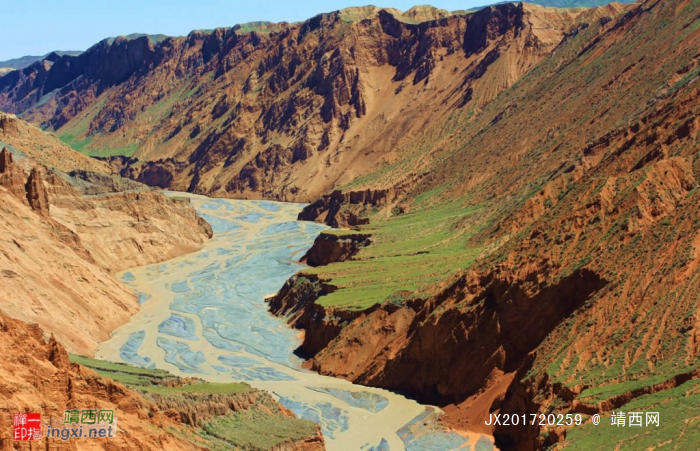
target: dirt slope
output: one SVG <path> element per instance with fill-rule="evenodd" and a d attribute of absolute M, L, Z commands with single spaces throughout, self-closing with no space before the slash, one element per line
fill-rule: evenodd
<path fill-rule="evenodd" d="M 115 439 L 70 440 L 63 443 L 57 440 L 50 441 L 65 450 L 86 449 L 178 449 L 187 450 L 204 449 L 178 437 L 171 431 L 181 427 L 162 413 L 150 418 L 147 414 L 151 405 L 139 396 L 118 383 L 98 377 L 93 371 L 69 362 L 67 352 L 53 337 L 47 342 L 39 326 L 27 324 L 0 314 L 0 342 L 6 351 L 0 371 L 1 376 L 0 395 L 4 406 L 0 418 L 3 426 L 0 438 L 2 449 L 30 449 L 29 444 L 48 448 L 50 439 L 37 442 L 15 442 L 12 437 L 12 414 L 26 412 L 41 413 L 43 419 L 50 417 L 63 418 L 64 409 L 96 407 L 114 410 L 118 421 L 119 431 Z"/>
<path fill-rule="evenodd" d="M 2 213 L 0 224 L 0 254 L 2 310 L 10 316 L 38 323 L 46 330 L 54 333 L 71 351 L 90 355 L 99 341 L 106 339 L 112 330 L 126 321 L 138 309 L 134 295 L 114 277 L 114 273 L 127 267 L 152 263 L 198 249 L 212 231 L 189 206 L 166 198 L 132 182 L 89 171 L 108 168 L 62 145 L 57 138 L 5 114 L 0 119 L 0 140 L 14 151 L 4 150 L 0 153 L 0 206 Z M 132 188 L 139 189 L 100 195 L 82 195 L 85 187 L 91 191 Z M 80 180 L 56 169 L 51 169 L 41 163 L 54 163 L 81 176 Z"/>

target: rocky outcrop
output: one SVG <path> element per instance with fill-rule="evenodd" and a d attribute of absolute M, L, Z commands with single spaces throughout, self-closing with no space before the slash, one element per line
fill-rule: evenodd
<path fill-rule="evenodd" d="M 33 167 L 28 176 L 25 173 L 14 161 L 12 155 L 6 147 L 0 153 L 0 185 L 13 195 L 29 206 L 40 215 L 49 216 L 49 197 L 44 182 L 41 169 L 37 167 Z"/>
<path fill-rule="evenodd" d="M 459 403 L 480 390 L 490 374 L 496 371 L 507 373 L 515 371 L 527 361 L 528 356 L 559 323 L 609 283 L 585 268 L 552 285 L 532 280 L 534 273 L 516 275 L 503 268 L 489 274 L 472 274 L 459 280 L 438 296 L 427 300 L 414 300 L 405 305 L 385 304 L 360 312 L 350 312 L 337 309 L 325 309 L 313 302 L 327 292 L 318 281 L 308 281 L 303 275 L 287 283 L 271 303 L 271 312 L 291 317 L 291 325 L 307 330 L 302 348 L 306 355 L 310 355 L 312 368 L 324 374 L 346 378 L 358 383 L 405 391 L 423 402 L 441 405 Z M 536 306 L 540 309 L 541 315 L 522 314 Z"/>
<path fill-rule="evenodd" d="M 257 411 L 261 414 L 271 416 L 270 421 L 274 422 L 276 417 L 294 417 L 294 414 L 273 400 L 272 396 L 267 392 L 255 390 L 241 393 L 226 395 L 214 394 L 192 393 L 187 392 L 174 394 L 146 393 L 146 398 L 155 403 L 158 409 L 170 418 L 192 427 L 200 427 L 219 417 L 250 411 Z M 320 451 L 325 449 L 325 441 L 319 426 L 315 433 L 299 438 L 290 438 L 282 440 L 269 449 L 283 451 Z M 214 434 L 213 430 L 206 432 Z"/>
<path fill-rule="evenodd" d="M 3 149 L 0 153 L 0 173 L 3 173 L 10 168 L 11 164 L 12 166 L 13 159 L 11 154 L 7 148 L 3 148 Z"/>
<path fill-rule="evenodd" d="M 144 187 L 142 184 L 119 176 L 107 173 L 89 171 L 82 169 L 77 169 L 66 173 L 70 178 L 70 184 L 75 187 L 78 191 L 84 195 L 96 195 L 108 193 L 115 193 L 131 191 L 143 191 Z"/>
<path fill-rule="evenodd" d="M 137 307 L 135 295 L 115 278 L 114 272 L 131 267 L 158 262 L 198 249 L 212 234 L 211 228 L 189 204 L 172 200 L 132 181 L 120 181 L 110 173 L 94 173 L 95 163 L 73 155 L 74 151 L 59 143 L 57 139 L 16 118 L 10 118 L 9 122 L 22 133 L 0 135 L 22 157 L 15 160 L 8 150 L 0 151 L 0 209 L 3 219 L 0 230 L 0 294 L 3 300 L 2 311 L 13 317 L 37 323 L 50 332 L 72 352 L 91 355 L 99 341 L 106 339 L 111 331 L 128 320 Z M 40 162 L 60 161 L 65 169 L 72 168 L 72 176 L 54 168 L 50 169 Z M 46 142 L 46 153 L 30 146 Z"/>
<path fill-rule="evenodd" d="M 4 148 L 0 154 L 0 185 L 6 189 L 12 194 L 18 198 L 26 200 L 26 189 L 25 185 L 26 181 L 26 176 L 23 170 L 18 166 L 14 162 L 12 155 L 7 148 Z"/>
<path fill-rule="evenodd" d="M 0 131 L 5 134 L 12 134 L 17 133 L 19 128 L 16 120 L 16 116 L 4 113 L 5 112 L 0 112 Z"/>
<path fill-rule="evenodd" d="M 136 172 L 128 166 L 122 169 L 121 174 L 124 176 L 131 177 L 140 182 L 154 187 L 163 188 L 173 187 L 174 174 L 183 168 L 170 160 L 168 161 L 147 162 Z"/>
<path fill-rule="evenodd" d="M 45 187 L 41 171 L 38 167 L 34 167 L 30 173 L 25 186 L 27 201 L 32 209 L 42 215 L 47 216 L 49 215 L 49 200 L 46 188 Z"/>
<path fill-rule="evenodd" d="M 167 260 L 182 254 L 198 250 L 213 234 L 211 226 L 199 216 L 191 205 L 167 198 L 159 193 L 141 189 L 122 193 L 108 193 L 93 197 L 55 196 L 53 201 L 56 207 L 52 209 L 52 218 L 79 235 L 83 244 L 98 263 L 110 271 L 117 271 Z"/>
<path fill-rule="evenodd" d="M 325 441 L 319 428 L 316 435 L 299 440 L 288 440 L 284 442 L 273 446 L 270 450 L 273 451 L 320 451 L 325 450 Z"/>
<path fill-rule="evenodd" d="M 218 416 L 223 416 L 231 413 L 244 411 L 263 403 L 275 405 L 268 393 L 260 391 L 251 391 L 251 392 L 232 395 L 209 395 L 197 393 L 183 393 L 176 396 L 155 393 L 147 395 L 163 412 L 167 412 L 168 416 L 173 417 L 176 412 L 176 418 L 182 423 L 191 426 L 198 426 Z"/>
<path fill-rule="evenodd" d="M 30 124 L 14 115 L 0 111 L 0 142 L 11 145 L 18 157 L 16 163 L 20 163 L 24 155 L 36 164 L 52 169 L 56 169 L 62 172 L 69 173 L 76 170 L 102 174 L 114 174 L 115 172 L 108 164 L 75 151 L 64 143 L 53 134 L 39 132 L 35 126 Z M 27 166 L 24 170 L 30 170 Z"/>
<path fill-rule="evenodd" d="M 371 244 L 370 235 L 361 233 L 328 233 L 322 232 L 315 240 L 312 246 L 307 252 L 301 261 L 313 267 L 317 266 L 321 266 L 336 262 L 342 262 L 350 259 L 359 252 L 362 248 Z"/>
<path fill-rule="evenodd" d="M 333 291 L 334 287 L 326 284 L 312 275 L 303 274 L 291 277 L 274 297 L 268 299 L 270 311 L 276 315 L 285 317 L 291 326 L 305 331 L 305 338 L 298 352 L 305 357 L 311 357 L 327 346 L 330 342 L 336 338 L 342 329 L 344 321 L 333 315 L 333 311 L 325 309 L 314 303 L 319 297 Z"/>
<path fill-rule="evenodd" d="M 368 190 L 362 191 L 353 191 L 347 192 L 335 191 L 330 194 L 324 195 L 311 204 L 304 207 L 298 216 L 298 220 L 314 221 L 324 223 L 334 228 L 355 226 L 369 223 L 368 219 L 358 217 L 358 212 L 363 210 L 368 207 L 379 207 L 385 205 L 391 201 L 391 190 Z"/>

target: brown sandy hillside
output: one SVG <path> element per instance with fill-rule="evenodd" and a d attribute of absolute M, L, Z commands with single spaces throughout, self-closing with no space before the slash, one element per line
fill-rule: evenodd
<path fill-rule="evenodd" d="M 59 449 L 64 450 L 138 450 L 277 449 L 281 451 L 324 450 L 324 441 L 315 424 L 295 418 L 275 402 L 269 394 L 242 384 L 208 384 L 198 380 L 176 378 L 163 371 L 143 369 L 71 356 L 70 360 L 65 348 L 52 337 L 47 340 L 40 328 L 0 314 L 0 345 L 4 351 L 3 363 L 0 367 L 0 400 L 2 404 L 0 415 L 0 448 L 7 450 Z M 41 413 L 44 425 L 52 419 L 61 424 L 66 409 L 90 409 L 113 410 L 118 429 L 114 438 L 72 438 L 66 441 L 53 438 L 30 442 L 14 441 L 12 435 L 12 415 L 16 413 Z M 232 416 L 238 420 L 238 427 L 254 429 L 267 442 L 233 441 L 229 437 L 219 438 L 212 432 L 225 425 Z M 266 429 L 261 431 L 256 422 L 265 424 Z M 73 359 L 95 368 L 96 372 Z M 263 443 L 271 443 L 273 447 L 265 447 Z"/>
<path fill-rule="evenodd" d="M 211 233 L 209 226 L 201 220 L 190 206 L 166 198 L 136 183 L 93 170 L 109 171 L 108 167 L 76 152 L 64 145 L 54 136 L 9 115 L 0 115 L 0 142 L 13 150 L 4 149 L 0 154 L 0 207 L 3 211 L 0 226 L 1 309 L 10 316 L 37 323 L 53 334 L 73 352 L 91 355 L 99 341 L 106 339 L 114 328 L 127 321 L 138 307 L 134 295 L 115 278 L 114 273 L 128 267 L 152 263 L 198 249 Z M 58 171 L 57 166 L 71 172 Z"/>
<path fill-rule="evenodd" d="M 66 173 L 78 170 L 109 174 L 115 173 L 108 164 L 74 151 L 54 135 L 39 132 L 36 127 L 18 118 L 14 115 L 0 112 L 0 140 L 3 144 L 12 146 L 37 163 L 49 167 L 54 168 Z"/>
<path fill-rule="evenodd" d="M 85 449 L 177 449 L 188 450 L 205 449 L 184 440 L 173 433 L 180 425 L 161 413 L 149 418 L 148 411 L 155 408 L 138 395 L 130 391 L 120 384 L 97 376 L 93 371 L 69 362 L 67 351 L 52 337 L 47 343 L 39 326 L 27 324 L 0 314 L 0 343 L 5 351 L 3 363 L 0 367 L 0 398 L 3 404 L 3 410 L 0 414 L 1 431 L 0 442 L 2 449 L 17 449 L 26 450 L 41 447 L 49 450 L 49 443 L 66 450 Z M 98 408 L 114 410 L 118 421 L 119 433 L 112 439 L 69 440 L 65 442 L 44 439 L 38 442 L 15 442 L 12 437 L 12 414 L 25 412 L 42 414 L 42 419 L 53 417 L 62 419 L 64 409 Z"/>
<path fill-rule="evenodd" d="M 124 174 L 151 185 L 215 195 L 309 201 L 339 185 L 373 172 L 379 166 L 404 162 L 403 174 L 420 172 L 430 160 L 430 149 L 450 116 L 471 110 L 478 111 L 532 68 L 559 44 L 564 36 L 591 13 L 582 10 L 559 10 L 529 5 L 504 4 L 471 14 L 454 15 L 431 7 L 415 7 L 405 13 L 372 7 L 353 8 L 317 16 L 307 21 L 268 32 L 236 28 L 194 33 L 156 43 L 144 38 L 103 41 L 77 57 L 63 56 L 54 62 L 44 61 L 0 78 L 0 107 L 53 130 L 66 142 L 90 155 L 119 155 Z"/>

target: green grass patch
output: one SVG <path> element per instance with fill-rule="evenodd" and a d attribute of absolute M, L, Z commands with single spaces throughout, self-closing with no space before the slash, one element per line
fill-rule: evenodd
<path fill-rule="evenodd" d="M 251 392 L 252 388 L 246 383 L 216 383 L 204 382 L 178 386 L 171 386 L 165 385 L 181 379 L 164 370 L 141 368 L 126 364 L 103 361 L 71 354 L 69 357 L 70 361 L 95 370 L 101 376 L 119 382 L 132 389 L 142 391 L 157 393 L 162 395 L 184 393 L 217 394 L 227 395 Z"/>
<path fill-rule="evenodd" d="M 131 144 L 125 147 L 113 148 L 106 148 L 97 150 L 81 148 L 82 152 L 92 157 L 124 156 L 129 157 L 134 155 L 138 149 L 138 144 Z"/>
<path fill-rule="evenodd" d="M 96 136 L 86 136 L 89 130 L 90 124 L 105 105 L 105 98 L 102 99 L 74 118 L 65 125 L 56 131 L 56 135 L 66 144 L 75 150 L 92 157 L 104 157 L 120 155 L 130 157 L 138 150 L 138 144 L 130 144 L 126 146 L 119 147 L 95 149 L 93 147 Z"/>
<path fill-rule="evenodd" d="M 56 131 L 56 135 L 65 143 L 74 149 L 81 152 L 92 142 L 92 138 L 86 137 L 90 124 L 105 104 L 105 97 L 82 112 Z"/>
<path fill-rule="evenodd" d="M 585 402 L 599 402 L 627 392 L 655 385 L 665 381 L 679 374 L 691 371 L 691 369 L 684 370 L 668 374 L 660 374 L 641 379 L 613 384 L 600 386 L 584 390 L 579 396 L 578 399 Z"/>
<path fill-rule="evenodd" d="M 615 412 L 659 412 L 659 426 L 630 427 L 628 421 L 625 427 L 612 426 L 610 414 L 602 415 L 601 423 L 597 426 L 589 422 L 581 426 L 575 426 L 568 429 L 564 449 L 569 450 L 582 450 L 605 449 L 628 450 L 661 449 L 696 450 L 700 441 L 700 380 L 692 380 L 672 389 L 653 394 L 642 396 L 621 407 Z M 643 414 L 643 425 L 645 419 Z"/>
<path fill-rule="evenodd" d="M 263 397 L 260 401 L 246 410 L 235 412 L 231 410 L 227 414 L 198 422 L 197 426 L 187 430 L 173 430 L 172 432 L 184 439 L 211 450 L 246 449 L 271 449 L 285 442 L 292 441 L 315 435 L 317 426 L 313 422 L 288 416 L 282 413 L 278 405 L 269 397 Z M 181 395 L 190 393 L 204 395 L 203 402 L 208 399 L 205 395 L 233 395 L 255 391 L 246 383 L 211 383 L 202 381 L 180 386 L 168 386 L 181 382 L 181 379 L 164 370 L 139 368 L 127 364 L 108 362 L 70 354 L 70 361 L 94 369 L 100 376 L 117 381 L 134 390 L 142 392 L 147 399 L 158 401 L 164 397 L 168 399 L 175 398 L 176 402 L 185 405 L 197 401 Z"/>
<path fill-rule="evenodd" d="M 320 235 L 325 235 L 338 237 L 342 237 L 360 235 L 366 235 L 368 232 L 357 229 L 329 229 L 321 232 Z"/>
<path fill-rule="evenodd" d="M 222 417 L 203 425 L 203 429 L 210 435 L 233 445 L 238 449 L 269 449 L 285 441 L 299 439 L 313 435 L 316 431 L 316 424 L 312 422 L 284 416 L 274 416 L 261 409 L 250 409 L 242 412 L 236 412 L 232 416 Z"/>
<path fill-rule="evenodd" d="M 322 297 L 317 302 L 325 306 L 340 306 L 351 309 L 365 309 L 384 301 L 397 291 L 419 291 L 429 293 L 433 284 L 437 284 L 457 271 L 469 267 L 482 249 L 468 246 L 468 241 L 473 235 L 473 229 L 460 225 L 465 219 L 481 211 L 481 207 L 465 207 L 456 201 L 429 206 L 379 222 L 359 227 L 355 233 L 371 233 L 373 244 L 361 250 L 354 260 L 306 270 L 310 274 L 315 274 L 339 289 Z"/>

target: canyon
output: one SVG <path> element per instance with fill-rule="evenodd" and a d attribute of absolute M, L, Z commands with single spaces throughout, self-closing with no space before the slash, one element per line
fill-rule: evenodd
<path fill-rule="evenodd" d="M 439 426 L 493 437 L 499 449 L 593 449 L 612 446 L 640 450 L 666 443 L 683 450 L 696 447 L 700 378 L 699 260 L 700 256 L 698 105 L 700 70 L 700 5 L 694 0 L 642 0 L 633 4 L 567 9 L 508 3 L 455 14 L 425 6 L 402 11 L 375 7 L 347 8 L 294 24 L 262 24 L 204 31 L 156 42 L 147 36 L 102 41 L 82 54 L 42 61 L 0 77 L 0 108 L 52 132 L 39 135 L 51 145 L 22 144 L 18 137 L 0 160 L 3 212 L 2 249 L 8 261 L 20 262 L 25 248 L 67 259 L 89 284 L 103 283 L 110 288 L 101 308 L 97 329 L 127 331 L 107 346 L 104 357 L 116 358 L 131 335 L 144 331 L 151 341 L 157 329 L 140 329 L 134 296 L 113 274 L 138 265 L 136 283 L 144 294 L 157 272 L 152 264 L 200 249 L 213 234 L 185 199 L 144 190 L 141 184 L 215 197 L 309 203 L 297 216 L 321 232 L 303 259 L 309 266 L 269 289 L 269 310 L 302 334 L 290 342 L 309 370 L 369 387 L 400 392 L 445 411 Z M 663 425 L 654 433 L 629 429 L 525 425 L 486 427 L 488 414 L 600 414 L 608 424 L 612 409 L 660 411 Z M 89 338 L 55 333 L 68 348 L 93 350 L 109 336 L 87 327 Z M 31 126 L 10 115 L 0 117 L 0 131 Z M 86 155 L 52 158 L 52 149 L 68 144 Z M 39 300 L 33 314 L 17 309 L 9 315 L 41 323 Z M 37 261 L 20 275 L 38 281 Z M 30 248 L 38 243 L 55 243 L 58 250 Z M 183 348 L 170 344 L 172 355 L 191 355 Z M 40 229 L 40 240 L 16 238 Z M 18 292 L 28 286 L 5 274 Z M 29 164 L 16 157 L 15 147 L 28 156 Z M 226 224 L 210 216 L 215 230 Z M 169 280 L 167 300 L 176 295 Z"/>
<path fill-rule="evenodd" d="M 455 432 L 438 424 L 439 411 L 419 404 L 396 393 L 354 385 L 344 380 L 322 376 L 302 368 L 302 360 L 294 352 L 301 343 L 298 332 L 285 326 L 284 321 L 269 314 L 264 297 L 273 292 L 301 267 L 297 261 L 323 227 L 314 223 L 294 220 L 302 205 L 264 201 L 239 201 L 189 196 L 197 211 L 213 225 L 215 235 L 200 251 L 158 264 L 129 269 L 121 276 L 144 300 L 138 313 L 125 325 L 115 330 L 110 339 L 101 344 L 96 355 L 100 359 L 162 369 L 183 377 L 194 376 L 216 383 L 242 380 L 256 388 L 274 394 L 281 404 L 301 418 L 318 422 L 328 450 L 382 449 L 421 449 L 427 442 L 444 449 L 476 445 L 485 450 L 493 448 L 490 435 L 465 431 Z M 186 196 L 186 193 L 171 193 L 170 196 Z"/>

